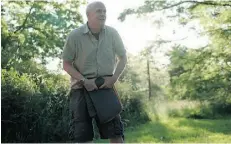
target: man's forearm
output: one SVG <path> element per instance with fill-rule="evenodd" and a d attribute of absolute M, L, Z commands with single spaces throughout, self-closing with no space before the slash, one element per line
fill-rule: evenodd
<path fill-rule="evenodd" d="M 126 55 L 124 56 L 118 59 L 120 60 L 118 61 L 116 69 L 114 75 L 115 78 L 118 79 L 122 73 L 125 67 L 127 62 L 127 58 Z"/>
<path fill-rule="evenodd" d="M 77 80 L 82 80 L 84 77 L 72 66 L 71 62 L 63 61 L 63 69 L 72 77 Z"/>

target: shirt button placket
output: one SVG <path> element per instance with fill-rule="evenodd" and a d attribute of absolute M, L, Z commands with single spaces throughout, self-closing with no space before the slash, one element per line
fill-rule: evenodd
<path fill-rule="evenodd" d="M 96 63 L 97 75 L 98 77 L 99 71 L 99 66 L 98 57 L 98 53 L 99 45 L 97 40 L 96 49 Z"/>

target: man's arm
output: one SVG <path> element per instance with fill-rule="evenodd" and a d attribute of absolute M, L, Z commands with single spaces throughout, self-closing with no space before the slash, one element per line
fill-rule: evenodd
<path fill-rule="evenodd" d="M 72 66 L 72 62 L 70 61 L 63 60 L 63 68 L 70 76 L 79 81 L 83 79 L 85 78 Z"/>
<path fill-rule="evenodd" d="M 76 57 L 76 38 L 75 31 L 72 31 L 68 36 L 65 43 L 62 55 L 63 63 L 63 68 L 69 75 L 77 80 L 82 80 L 84 78 L 72 65 L 72 63 Z"/>
<path fill-rule="evenodd" d="M 117 61 L 115 72 L 113 76 L 111 77 L 106 77 L 104 78 L 105 80 L 104 84 L 99 88 L 109 88 L 113 87 L 114 83 L 118 80 L 126 65 L 127 61 L 126 50 L 123 43 L 121 38 L 118 32 L 114 29 L 113 32 L 114 36 L 113 34 L 114 41 L 113 39 L 113 45 L 115 49 L 115 54 L 116 54 L 118 58 L 118 63 Z"/>
<path fill-rule="evenodd" d="M 89 91 L 92 91 L 98 89 L 98 88 L 95 83 L 94 80 L 96 79 L 92 79 L 90 80 L 86 79 L 82 76 L 80 72 L 79 72 L 72 66 L 72 62 L 63 60 L 63 69 L 71 76 L 75 79 L 79 81 L 82 80 L 84 80 L 83 86 Z"/>
<path fill-rule="evenodd" d="M 100 89 L 103 88 L 109 88 L 113 87 L 114 83 L 118 80 L 124 69 L 126 65 L 127 61 L 127 57 L 125 54 L 124 56 L 120 56 L 119 58 L 119 62 L 118 60 L 116 68 L 114 75 L 111 77 L 104 77 L 105 81 L 104 83 L 100 88 Z"/>
<path fill-rule="evenodd" d="M 118 80 L 124 69 L 126 65 L 127 61 L 126 50 L 124 46 L 123 42 L 119 34 L 115 29 L 114 32 L 114 40 L 113 44 L 115 48 L 115 52 L 119 60 L 117 63 L 116 69 L 113 77 L 117 80 Z"/>
<path fill-rule="evenodd" d="M 125 55 L 120 57 L 119 58 L 119 62 L 118 60 L 117 65 L 114 75 L 113 76 L 115 80 L 116 78 L 116 82 L 117 81 L 125 68 L 127 61 L 127 56 Z"/>

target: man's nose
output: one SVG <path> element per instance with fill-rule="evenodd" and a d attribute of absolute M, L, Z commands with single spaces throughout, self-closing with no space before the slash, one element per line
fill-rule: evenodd
<path fill-rule="evenodd" d="M 100 15 L 105 16 L 106 15 L 106 11 L 103 11 L 103 9 L 100 13 Z"/>
<path fill-rule="evenodd" d="M 105 16 L 107 14 L 105 12 L 101 12 L 100 14 L 101 16 Z"/>

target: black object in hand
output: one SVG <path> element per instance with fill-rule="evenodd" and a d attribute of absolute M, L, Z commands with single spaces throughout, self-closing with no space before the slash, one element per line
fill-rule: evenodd
<path fill-rule="evenodd" d="M 107 89 L 99 89 L 95 91 L 89 91 L 88 94 L 89 94 L 94 106 L 95 110 L 96 110 L 96 114 L 100 122 L 101 123 L 105 123 L 111 120 L 119 114 L 122 110 L 122 106 L 118 97 L 116 93 L 115 92 L 114 88 L 109 88 Z M 98 77 L 95 81 L 96 84 L 98 88 L 103 85 L 105 80 L 104 79 L 103 77 Z"/>
<path fill-rule="evenodd" d="M 102 86 L 104 84 L 105 80 L 103 77 L 98 77 L 95 81 L 96 86 L 97 86 L 99 89 L 101 85 Z"/>

